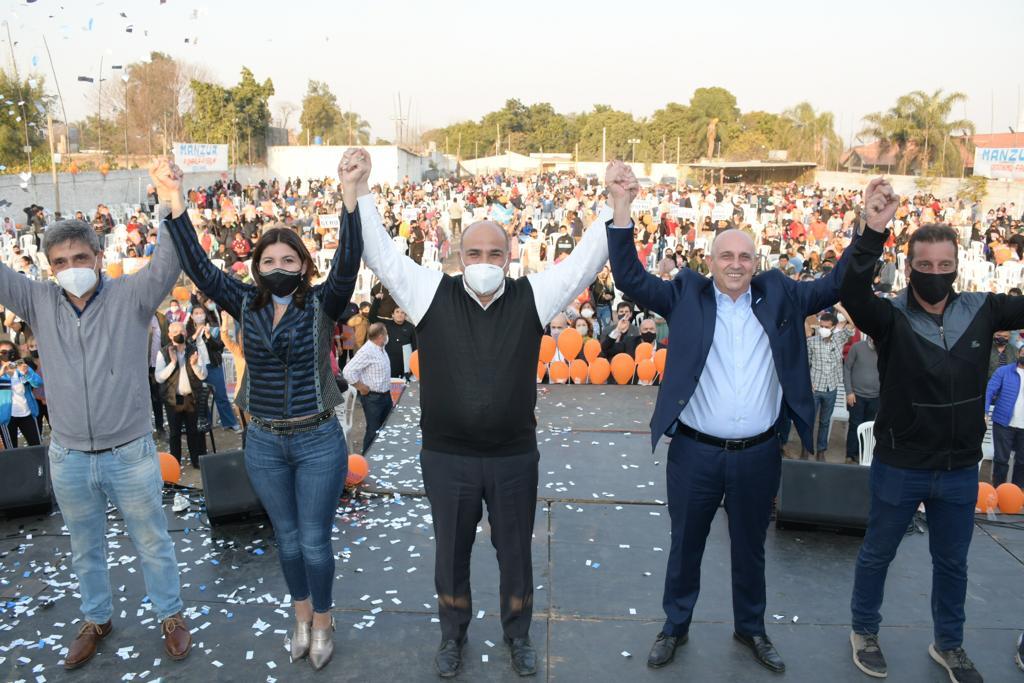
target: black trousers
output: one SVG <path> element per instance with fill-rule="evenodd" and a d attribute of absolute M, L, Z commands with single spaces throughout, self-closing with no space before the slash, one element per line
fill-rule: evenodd
<path fill-rule="evenodd" d="M 167 408 L 168 430 L 168 442 L 171 455 L 180 463 L 182 459 L 181 444 L 181 432 L 184 425 L 191 463 L 194 468 L 199 468 L 199 456 L 206 454 L 205 435 L 198 430 L 198 413 L 194 411 L 177 412 Z"/>
<path fill-rule="evenodd" d="M 361 453 L 366 454 L 376 437 L 378 430 L 382 427 L 394 405 L 390 392 L 372 392 L 366 395 L 359 396 L 366 422 L 366 429 Z"/>
<path fill-rule="evenodd" d="M 28 446 L 34 446 L 39 445 L 41 441 L 39 427 L 35 417 L 31 415 L 19 417 L 11 417 L 9 422 L 5 425 L 0 426 L 0 435 L 5 449 L 12 449 L 18 447 L 18 439 L 17 437 L 19 430 L 24 437 Z"/>
<path fill-rule="evenodd" d="M 156 382 L 154 369 L 150 367 L 149 374 L 152 410 L 154 421 L 155 431 L 164 431 L 164 412 L 165 408 L 161 392 L 159 383 Z"/>
<path fill-rule="evenodd" d="M 533 585 L 531 545 L 537 498 L 539 452 L 501 457 L 453 455 L 424 449 L 421 453 L 421 465 L 426 492 L 431 505 L 436 548 L 435 585 L 443 640 L 463 640 L 473 615 L 470 581 L 470 558 L 484 501 L 487 505 L 492 544 L 496 550 L 500 577 L 500 614 L 504 634 L 510 638 L 527 637 L 531 623 L 533 603 Z"/>

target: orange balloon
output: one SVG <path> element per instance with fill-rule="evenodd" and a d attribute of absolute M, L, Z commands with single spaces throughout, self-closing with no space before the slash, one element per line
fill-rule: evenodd
<path fill-rule="evenodd" d="M 654 362 L 651 358 L 646 358 L 637 363 L 637 377 L 640 381 L 649 383 L 653 381 L 656 374 L 656 367 Z"/>
<path fill-rule="evenodd" d="M 110 169 L 110 165 L 106 163 L 104 163 L 100 165 L 99 169 L 101 173 L 104 177 L 109 173 Z"/>
<path fill-rule="evenodd" d="M 107 264 L 106 268 L 106 272 L 109 277 L 113 279 L 120 278 L 123 274 L 123 266 L 121 262 L 112 262 Z"/>
<path fill-rule="evenodd" d="M 645 359 L 652 359 L 654 351 L 652 344 L 647 342 L 640 342 L 635 349 L 634 358 L 637 364 L 638 363 Z"/>
<path fill-rule="evenodd" d="M 986 482 L 979 482 L 978 498 L 977 500 L 976 509 L 984 513 L 991 510 L 995 510 L 998 506 L 998 496 L 994 487 L 990 484 Z"/>
<path fill-rule="evenodd" d="M 420 378 L 420 371 L 418 354 L 418 350 L 411 352 L 410 359 L 410 369 L 417 380 L 421 379 Z"/>
<path fill-rule="evenodd" d="M 584 345 L 583 352 L 587 362 L 592 365 L 596 359 L 600 356 L 601 350 L 601 343 L 596 339 L 589 339 Z"/>
<path fill-rule="evenodd" d="M 547 366 L 544 362 L 538 361 L 537 372 L 537 381 L 541 382 L 546 374 L 547 370 Z"/>
<path fill-rule="evenodd" d="M 73 176 L 78 174 L 79 172 L 79 168 L 76 162 L 71 162 L 71 163 L 68 170 Z"/>
<path fill-rule="evenodd" d="M 180 480 L 181 472 L 180 463 L 170 453 L 164 452 L 160 452 L 159 456 L 162 479 L 165 483 L 176 483 Z"/>
<path fill-rule="evenodd" d="M 632 380 L 635 368 L 635 360 L 625 353 L 619 353 L 611 360 L 611 371 L 616 383 L 620 385 L 628 384 Z"/>
<path fill-rule="evenodd" d="M 556 349 L 555 340 L 549 335 L 543 335 L 541 340 L 539 360 L 544 363 L 549 363 L 554 357 Z"/>
<path fill-rule="evenodd" d="M 359 454 L 350 454 L 348 460 L 348 466 L 346 478 L 346 486 L 355 486 L 361 483 L 368 474 L 369 466 L 365 458 Z"/>
<path fill-rule="evenodd" d="M 188 301 L 191 299 L 189 289 L 183 286 L 178 286 L 173 289 L 172 294 L 173 299 L 183 303 Z"/>
<path fill-rule="evenodd" d="M 584 360 L 577 358 L 570 365 L 570 377 L 575 384 L 585 384 L 586 382 L 589 368 L 587 364 Z"/>
<path fill-rule="evenodd" d="M 611 372 L 611 367 L 609 361 L 604 358 L 598 357 L 591 362 L 589 374 L 590 384 L 604 384 L 607 382 Z"/>
<path fill-rule="evenodd" d="M 1024 494 L 1018 486 L 1010 482 L 1006 482 L 995 488 L 999 510 L 1005 514 L 1018 514 L 1024 506 Z"/>
<path fill-rule="evenodd" d="M 550 363 L 548 372 L 551 383 L 558 384 L 564 384 L 568 382 L 570 375 L 569 366 L 563 361 L 555 361 Z"/>
<path fill-rule="evenodd" d="M 659 374 L 664 375 L 667 356 L 667 348 L 661 348 L 656 351 L 654 355 L 654 360 L 655 366 Z"/>
<path fill-rule="evenodd" d="M 565 360 L 570 361 L 577 358 L 582 348 L 583 344 L 582 335 L 573 327 L 569 327 L 560 334 L 557 343 L 558 348 Z"/>

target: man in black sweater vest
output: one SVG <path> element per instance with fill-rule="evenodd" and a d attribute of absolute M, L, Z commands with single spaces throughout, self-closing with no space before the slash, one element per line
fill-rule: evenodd
<path fill-rule="evenodd" d="M 371 158 L 364 149 L 349 149 L 341 160 L 339 175 L 344 193 L 356 193 L 363 228 L 365 261 L 416 326 L 421 373 L 422 473 L 432 512 L 436 547 L 435 576 L 442 640 L 434 662 L 441 677 L 454 677 L 461 667 L 462 649 L 473 613 L 469 577 L 471 550 L 486 501 L 493 543 L 499 560 L 501 622 L 514 670 L 522 676 L 536 673 L 536 656 L 529 639 L 533 600 L 531 544 L 536 506 L 539 455 L 536 437 L 536 371 L 543 327 L 592 282 L 608 258 L 605 224 L 630 225 L 629 207 L 639 187 L 627 165 L 612 161 L 606 177 L 614 213 L 607 206 L 570 255 L 545 271 L 517 279 L 508 279 L 509 235 L 496 223 L 482 220 L 463 229 L 460 252 L 465 274 L 454 277 L 420 266 L 396 251 L 383 226 L 368 185 Z"/>

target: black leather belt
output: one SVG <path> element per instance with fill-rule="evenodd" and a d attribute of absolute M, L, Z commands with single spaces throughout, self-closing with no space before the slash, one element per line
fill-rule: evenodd
<path fill-rule="evenodd" d="M 283 435 L 313 431 L 326 421 L 335 417 L 335 410 L 328 410 L 321 413 L 301 419 L 291 420 L 267 420 L 250 414 L 250 421 L 263 430 L 272 434 Z"/>
<path fill-rule="evenodd" d="M 692 439 L 698 442 L 730 451 L 743 450 L 764 443 L 772 438 L 776 438 L 776 432 L 773 426 L 760 435 L 739 439 L 725 439 L 701 433 L 677 420 L 676 433 Z"/>

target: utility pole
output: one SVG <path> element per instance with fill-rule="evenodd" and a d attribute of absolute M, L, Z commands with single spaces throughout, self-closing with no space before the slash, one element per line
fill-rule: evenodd
<path fill-rule="evenodd" d="M 662 164 L 666 163 L 666 146 L 667 136 L 663 133 L 662 150 Z"/>
<path fill-rule="evenodd" d="M 21 106 L 22 120 L 24 129 L 25 143 L 23 150 L 26 156 L 28 167 L 28 171 L 31 177 L 32 172 L 31 151 L 31 147 L 28 128 L 28 119 L 26 114 L 25 103 L 28 97 L 21 96 Z M 15 83 L 20 96 L 21 94 L 21 84 L 17 69 L 13 46 L 13 41 L 11 37 L 9 20 L 4 22 L 6 29 L 11 55 L 12 68 L 14 72 Z"/>
<path fill-rule="evenodd" d="M 679 165 L 680 163 L 680 136 L 677 136 L 676 155 L 676 164 Z"/>
<path fill-rule="evenodd" d="M 627 142 L 632 145 L 632 150 L 631 163 L 635 163 L 635 155 L 636 145 L 642 141 L 637 138 L 630 138 Z"/>
<path fill-rule="evenodd" d="M 478 152 L 479 140 L 475 140 L 477 141 L 474 141 L 474 159 L 480 158 L 479 157 Z"/>
<path fill-rule="evenodd" d="M 59 186 L 57 170 L 57 157 L 55 151 L 53 124 L 52 115 L 48 113 L 47 117 L 49 144 L 51 160 L 51 175 L 54 188 L 55 212 L 60 212 L 61 210 Z"/>
<path fill-rule="evenodd" d="M 606 136 L 607 128 L 603 126 L 602 131 L 602 155 L 601 157 L 602 163 L 606 163 Z"/>
<path fill-rule="evenodd" d="M 101 54 L 98 77 L 97 80 L 97 95 L 98 99 L 97 106 L 97 151 L 102 150 L 102 128 L 101 113 L 102 91 L 102 87 L 101 85 L 103 80 L 102 75 L 103 55 Z"/>
<path fill-rule="evenodd" d="M 460 130 L 458 137 L 457 150 L 456 158 L 457 156 L 457 162 L 462 160 L 461 159 L 461 142 L 462 134 Z"/>
<path fill-rule="evenodd" d="M 128 107 L 128 82 L 129 78 L 127 74 L 122 77 L 124 84 L 124 118 L 125 116 L 124 127 L 125 155 L 125 161 L 124 168 L 129 168 L 129 144 L 128 121 L 129 110 Z"/>
<path fill-rule="evenodd" d="M 496 123 L 496 134 L 495 151 L 495 155 L 499 155 L 500 153 L 501 134 L 500 129 L 500 123 Z"/>

